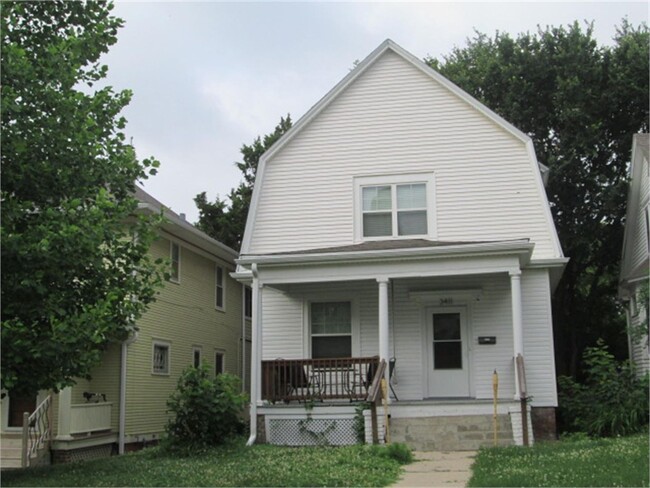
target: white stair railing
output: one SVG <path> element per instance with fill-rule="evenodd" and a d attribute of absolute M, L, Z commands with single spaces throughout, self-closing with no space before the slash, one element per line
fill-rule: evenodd
<path fill-rule="evenodd" d="M 22 438 L 22 446 L 21 467 L 28 467 L 30 463 L 31 458 L 37 454 L 38 450 L 47 447 L 51 438 L 51 432 L 52 426 L 51 417 L 52 395 L 48 395 L 46 399 L 40 403 L 31 415 L 27 411 L 23 415 Z"/>

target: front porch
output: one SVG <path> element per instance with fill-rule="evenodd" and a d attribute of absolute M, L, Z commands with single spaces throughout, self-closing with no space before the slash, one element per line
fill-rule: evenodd
<path fill-rule="evenodd" d="M 336 413 L 352 418 L 356 404 L 365 400 L 376 360 L 393 361 L 393 369 L 386 368 L 385 379 L 390 381 L 389 415 L 398 424 L 404 419 L 486 416 L 494 396 L 492 381 L 495 370 L 500 378 L 496 397 L 503 426 L 510 425 L 510 440 L 517 443 L 516 408 L 522 395 L 523 370 L 516 370 L 514 357 L 526 357 L 529 391 L 534 397 L 532 406 L 554 409 L 556 402 L 550 305 L 550 276 L 547 268 L 530 265 L 531 244 L 522 240 L 503 243 L 477 243 L 425 246 L 426 242 L 413 248 L 368 251 L 351 249 L 330 252 L 243 258 L 237 277 L 243 281 L 250 277 L 253 291 L 251 422 L 257 422 L 257 413 L 263 412 L 265 422 L 250 427 L 268 440 L 279 416 L 293 415 L 304 433 L 311 418 Z M 335 429 L 327 421 L 320 428 Z M 249 265 L 251 273 L 242 272 L 242 267 Z"/>

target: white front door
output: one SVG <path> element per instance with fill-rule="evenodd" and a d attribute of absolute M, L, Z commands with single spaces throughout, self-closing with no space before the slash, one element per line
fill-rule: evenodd
<path fill-rule="evenodd" d="M 428 397 L 470 397 L 469 381 L 468 333 L 467 326 L 466 309 L 462 307 L 427 308 L 425 325 L 426 329 L 428 382 Z"/>

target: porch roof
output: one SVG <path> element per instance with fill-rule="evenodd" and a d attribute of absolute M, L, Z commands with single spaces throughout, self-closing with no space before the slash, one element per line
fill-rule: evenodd
<path fill-rule="evenodd" d="M 243 255 L 237 260 L 238 264 L 246 266 L 254 263 L 261 264 L 290 264 L 371 260 L 395 258 L 402 259 L 412 257 L 452 256 L 469 254 L 477 254 L 510 253 L 514 252 L 523 254 L 529 258 L 534 246 L 528 239 L 522 239 L 499 241 L 436 241 L 424 239 L 392 239 L 388 240 L 371 241 L 351 245 L 261 254 L 251 254 Z"/>

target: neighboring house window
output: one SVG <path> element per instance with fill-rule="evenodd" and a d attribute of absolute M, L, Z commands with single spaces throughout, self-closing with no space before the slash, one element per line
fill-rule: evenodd
<path fill-rule="evenodd" d="M 225 372 L 225 355 L 222 351 L 219 351 L 215 352 L 215 375 L 217 375 L 221 374 Z"/>
<path fill-rule="evenodd" d="M 170 250 L 170 258 L 171 264 L 170 277 L 170 281 L 176 282 L 180 282 L 180 246 L 176 243 L 171 241 Z"/>
<path fill-rule="evenodd" d="M 359 204 L 358 222 L 355 227 L 356 238 L 360 240 L 384 238 L 393 238 L 422 236 L 433 237 L 433 175 L 403 175 L 356 178 L 355 183 L 355 189 Z"/>
<path fill-rule="evenodd" d="M 215 281 L 216 285 L 215 294 L 215 306 L 217 309 L 224 310 L 225 308 L 225 276 L 224 269 L 219 266 L 216 266 L 215 271 Z"/>
<path fill-rule="evenodd" d="M 245 287 L 245 297 L 244 312 L 245 318 L 249 318 L 248 319 L 252 318 L 252 289 L 249 287 Z"/>
<path fill-rule="evenodd" d="M 169 343 L 156 341 L 153 343 L 152 364 L 152 374 L 159 374 L 168 375 L 170 370 L 170 347 Z"/>
<path fill-rule="evenodd" d="M 196 346 L 192 348 L 193 364 L 194 367 L 197 368 L 201 365 L 201 359 L 202 351 L 201 347 Z"/>
<path fill-rule="evenodd" d="M 340 301 L 342 302 L 312 302 L 310 309 L 311 337 L 311 348 L 312 358 L 335 358 L 352 356 L 352 317 L 351 302 Z"/>

